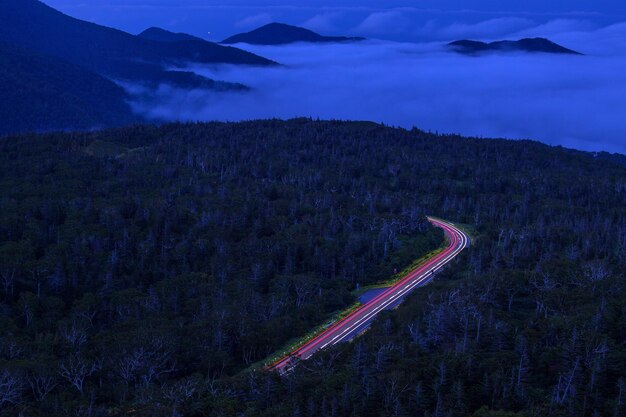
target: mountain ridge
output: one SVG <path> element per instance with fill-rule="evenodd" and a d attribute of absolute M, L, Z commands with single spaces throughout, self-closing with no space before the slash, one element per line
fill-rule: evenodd
<path fill-rule="evenodd" d="M 220 42 L 222 44 L 229 44 L 244 43 L 260 45 L 281 45 L 299 42 L 322 43 L 345 42 L 355 42 L 364 40 L 366 38 L 356 37 L 334 36 L 324 36 L 310 30 L 304 28 L 283 23 L 274 22 L 260 27 L 251 31 L 234 35 Z"/>
<path fill-rule="evenodd" d="M 168 81 L 168 74 L 164 67 L 183 67 L 189 63 L 209 64 L 220 63 L 267 66 L 277 63 L 246 51 L 205 41 L 186 40 L 179 42 L 161 42 L 136 36 L 116 29 L 77 19 L 62 13 L 36 0 L 4 0 L 0 4 L 0 40 L 31 50 L 57 57 L 92 70 L 114 79 L 120 78 L 136 82 L 149 81 L 158 83 Z M 147 65 L 151 66 L 152 79 L 146 80 L 142 73 Z M 190 81 L 189 87 L 195 87 L 202 83 L 199 78 Z"/>
<path fill-rule="evenodd" d="M 567 48 L 553 42 L 546 38 L 524 38 L 516 41 L 504 40 L 502 41 L 486 42 L 464 39 L 451 42 L 447 45 L 458 53 L 469 54 L 477 54 L 485 52 L 520 52 L 543 53 L 582 55 L 581 53 Z"/>
<path fill-rule="evenodd" d="M 194 41 L 209 42 L 201 38 L 185 33 L 181 32 L 177 33 L 158 27 L 150 27 L 137 35 L 137 37 L 155 41 L 164 42 Z"/>
<path fill-rule="evenodd" d="M 184 70 L 191 63 L 225 63 L 247 65 L 276 65 L 272 61 L 233 47 L 223 46 L 184 34 L 177 34 L 154 28 L 142 37 L 68 16 L 36 0 L 0 0 L 0 135 L 24 132 L 112 127 L 145 120 L 132 114 L 130 100 L 144 100 L 165 84 L 176 88 L 221 91 L 229 90 L 242 91 L 249 88 L 239 83 L 218 81 Z M 161 36 L 162 41 L 144 38 Z M 167 42 L 174 37 L 180 41 Z"/>

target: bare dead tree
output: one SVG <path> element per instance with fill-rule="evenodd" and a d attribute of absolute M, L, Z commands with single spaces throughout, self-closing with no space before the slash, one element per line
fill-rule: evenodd
<path fill-rule="evenodd" d="M 82 396 L 84 389 L 84 384 L 85 380 L 99 369 L 99 365 L 95 362 L 80 356 L 72 355 L 59 365 L 59 374 L 69 382 L 73 386 L 77 389 Z"/>
<path fill-rule="evenodd" d="M 569 371 L 565 374 L 559 375 L 559 380 L 553 391 L 552 402 L 561 405 L 565 403 L 575 392 L 575 387 L 573 386 L 573 382 L 579 367 L 580 358 L 577 357 Z"/>
<path fill-rule="evenodd" d="M 28 376 L 28 383 L 31 389 L 32 393 L 34 397 L 37 401 L 43 401 L 49 393 L 53 391 L 58 384 L 57 378 L 51 373 L 45 371 L 41 373 L 37 372 L 31 372 Z"/>
<path fill-rule="evenodd" d="M 13 405 L 21 403 L 24 383 L 21 375 L 17 372 L 6 369 L 0 372 L 0 410 L 9 404 Z"/>
<path fill-rule="evenodd" d="M 74 319 L 70 323 L 66 323 L 59 326 L 59 334 L 68 344 L 74 348 L 75 352 L 78 352 L 82 346 L 86 343 L 88 338 L 86 329 L 83 323 L 80 322 Z"/>

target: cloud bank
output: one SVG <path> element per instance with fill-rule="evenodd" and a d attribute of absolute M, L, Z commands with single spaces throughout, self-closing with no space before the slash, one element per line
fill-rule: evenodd
<path fill-rule="evenodd" d="M 626 38 L 626 25 L 617 25 L 599 30 L 579 31 L 579 25 L 564 24 L 572 31 L 559 34 L 556 38 L 566 46 L 584 52 L 587 56 L 575 56 L 512 54 L 469 57 L 448 52 L 442 43 L 415 44 L 375 41 L 354 44 L 320 45 L 303 44 L 279 47 L 245 47 L 251 51 L 286 64 L 277 68 L 252 68 L 229 66 L 194 68 L 196 72 L 217 79 L 245 83 L 254 89 L 246 93 L 215 93 L 204 91 L 183 91 L 162 87 L 157 94 L 158 100 L 134 103 L 136 111 L 153 118 L 163 120 L 243 120 L 261 118 L 287 118 L 303 116 L 327 119 L 348 119 L 369 120 L 409 128 L 414 126 L 426 130 L 475 136 L 534 139 L 550 144 L 594 151 L 599 150 L 626 153 L 626 42 L 616 40 Z M 499 27 L 498 22 L 491 22 L 480 29 Z M 517 27 L 524 22 L 513 22 Z"/>

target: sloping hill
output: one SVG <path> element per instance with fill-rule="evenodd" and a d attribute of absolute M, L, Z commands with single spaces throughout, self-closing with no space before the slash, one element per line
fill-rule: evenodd
<path fill-rule="evenodd" d="M 32 52 L 7 44 L 0 43 L 0 134 L 34 131 L 76 129 L 84 129 L 107 126 L 118 126 L 138 121 L 126 102 L 127 96 L 123 89 L 111 81 L 82 67 L 51 57 Z"/>
<path fill-rule="evenodd" d="M 448 45 L 457 52 L 467 54 L 476 54 L 486 52 L 522 52 L 541 53 L 568 54 L 583 55 L 578 52 L 571 50 L 544 38 L 527 38 L 516 41 L 497 41 L 488 43 L 470 40 L 461 40 L 452 42 Z"/>
<path fill-rule="evenodd" d="M 235 35 L 228 38 L 220 43 L 229 44 L 244 43 L 262 45 L 278 45 L 299 42 L 321 43 L 344 42 L 360 41 L 365 39 L 358 37 L 341 37 L 323 36 L 307 29 L 281 23 L 271 23 L 249 32 Z"/>
<path fill-rule="evenodd" d="M 161 28 L 155 27 L 150 27 L 136 36 L 150 40 L 162 42 L 196 41 L 207 42 L 203 39 L 184 33 L 175 33 Z"/>
<path fill-rule="evenodd" d="M 122 31 L 75 19 L 57 11 L 36 0 L 1 0 L 0 5 L 0 41 L 12 43 L 28 49 L 42 52 L 88 68 L 113 78 L 122 78 L 134 81 L 145 81 L 147 76 L 142 73 L 148 63 L 154 66 L 151 72 L 152 82 L 160 82 L 167 79 L 167 74 L 159 69 L 165 66 L 183 66 L 190 62 L 199 63 L 221 63 L 255 65 L 272 65 L 272 61 L 239 49 L 204 41 L 186 40 L 179 42 L 160 42 L 132 35 Z M 138 62 L 142 62 L 141 68 L 136 67 Z"/>

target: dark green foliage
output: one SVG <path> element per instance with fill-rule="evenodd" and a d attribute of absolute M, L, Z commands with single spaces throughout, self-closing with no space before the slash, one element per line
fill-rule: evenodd
<path fill-rule="evenodd" d="M 409 203 L 403 190 L 386 188 L 388 173 L 367 173 L 367 183 L 347 173 L 338 175 L 330 150 L 316 153 L 302 149 L 296 132 L 274 131 L 268 126 L 215 124 L 202 126 L 139 127 L 101 133 L 9 138 L 1 142 L 0 268 L 3 279 L 0 309 L 4 310 L 0 356 L 22 375 L 40 372 L 32 366 L 42 361 L 56 378 L 53 394 L 36 404 L 26 392 L 32 407 L 56 416 L 59 398 L 98 396 L 98 404 L 136 404 L 145 395 L 155 396 L 163 388 L 199 374 L 203 378 L 232 376 L 327 319 L 328 315 L 355 302 L 350 289 L 381 280 L 441 244 L 442 234 L 429 226 L 420 210 Z M 20 353 L 9 353 L 15 343 Z"/>
<path fill-rule="evenodd" d="M 608 161 L 531 142 L 479 140 L 386 128 L 375 124 L 296 120 L 137 127 L 93 133 L 17 137 L 0 140 L 0 385 L 0 407 L 7 416 L 91 415 L 192 416 L 507 416 L 624 415 L 626 310 L 624 306 L 626 258 L 626 168 Z M 381 280 L 441 242 L 441 234 L 424 223 L 425 212 L 475 226 L 479 234 L 468 251 L 431 285 L 417 291 L 396 311 L 385 313 L 362 339 L 315 356 L 286 377 L 260 372 L 240 372 L 292 337 L 302 335 L 332 312 L 353 302 L 349 291 L 357 285 Z"/>

